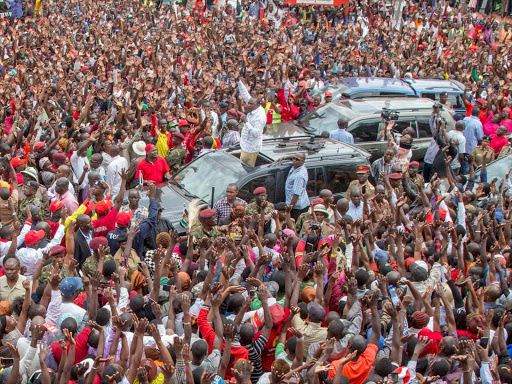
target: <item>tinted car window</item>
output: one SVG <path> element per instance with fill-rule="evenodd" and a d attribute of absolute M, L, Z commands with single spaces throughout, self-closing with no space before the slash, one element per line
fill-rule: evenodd
<path fill-rule="evenodd" d="M 319 191 L 324 188 L 322 187 L 325 183 L 323 172 L 323 170 L 320 166 L 316 168 L 308 168 L 308 182 L 306 187 L 307 193 L 310 198 L 313 197 L 318 196 Z"/>
<path fill-rule="evenodd" d="M 434 93 L 422 93 L 421 97 L 424 98 L 428 98 L 432 100 L 436 100 L 436 94 Z"/>
<path fill-rule="evenodd" d="M 362 120 L 357 122 L 350 126 L 348 130 L 353 134 L 355 144 L 373 141 L 377 141 L 378 132 L 380 121 L 376 119 L 369 119 L 367 120 Z"/>
<path fill-rule="evenodd" d="M 412 117 L 400 117 L 398 121 L 396 121 L 394 128 L 394 129 L 399 131 L 400 132 L 409 127 L 412 127 L 416 133 L 416 125 L 414 117 L 410 116 Z"/>
<path fill-rule="evenodd" d="M 300 120 L 300 124 L 307 127 L 316 134 L 320 135 L 324 131 L 329 131 L 333 130 L 337 128 L 337 122 L 341 115 L 338 109 L 329 104 L 309 114 Z"/>
<path fill-rule="evenodd" d="M 422 138 L 431 137 L 432 135 L 429 122 L 429 116 L 418 116 L 416 119 L 418 128 L 419 138 Z"/>
<path fill-rule="evenodd" d="M 267 198 L 269 202 L 275 203 L 275 177 L 272 173 L 271 175 L 262 176 L 249 181 L 243 186 L 239 190 L 238 197 L 244 200 L 249 203 L 254 200 L 253 190 L 259 187 L 264 186 L 267 190 Z"/>
<path fill-rule="evenodd" d="M 342 169 L 338 166 L 333 165 L 325 167 L 326 175 L 326 180 L 323 188 L 331 190 L 334 193 L 345 193 L 347 190 L 349 185 L 352 180 L 356 179 L 355 170 Z"/>

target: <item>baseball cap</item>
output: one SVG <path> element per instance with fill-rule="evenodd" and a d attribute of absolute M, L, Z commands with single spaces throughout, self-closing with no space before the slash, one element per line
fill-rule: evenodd
<path fill-rule="evenodd" d="M 60 290 L 62 294 L 66 296 L 70 296 L 75 292 L 83 287 L 83 284 L 81 278 L 77 277 L 66 277 L 61 281 L 60 286 Z"/>

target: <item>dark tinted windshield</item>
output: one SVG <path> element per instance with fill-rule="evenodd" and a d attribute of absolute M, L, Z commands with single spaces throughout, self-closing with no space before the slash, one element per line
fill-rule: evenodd
<path fill-rule="evenodd" d="M 212 186 L 215 188 L 215 196 L 219 196 L 224 194 L 228 184 L 235 183 L 241 178 L 240 174 L 218 161 L 216 156 L 202 156 L 197 159 L 178 172 L 174 178 L 175 181 L 189 193 L 195 195 L 199 198 L 209 202 L 211 197 Z M 233 158 L 234 161 L 238 160 Z"/>
<path fill-rule="evenodd" d="M 505 175 L 508 169 L 512 168 L 512 155 L 510 155 L 499 159 L 487 165 L 487 179 L 489 183 L 495 178 L 502 179 Z M 480 180 L 480 170 L 478 170 L 475 175 L 475 180 Z"/>
<path fill-rule="evenodd" d="M 319 136 L 324 130 L 329 132 L 337 128 L 337 122 L 340 117 L 344 116 L 351 120 L 353 117 L 351 111 L 345 108 L 342 108 L 332 103 L 330 103 L 306 115 L 299 121 L 299 125 L 304 126 L 308 133 L 313 133 Z"/>
<path fill-rule="evenodd" d="M 334 85 L 328 85 L 316 90 L 311 93 L 311 97 L 314 97 L 315 95 L 319 95 L 322 97 L 322 101 L 324 101 L 324 96 L 325 92 L 332 92 L 333 96 L 333 100 L 341 99 L 340 98 L 342 93 L 350 91 L 350 87 L 349 89 L 345 84 L 341 83 Z"/>

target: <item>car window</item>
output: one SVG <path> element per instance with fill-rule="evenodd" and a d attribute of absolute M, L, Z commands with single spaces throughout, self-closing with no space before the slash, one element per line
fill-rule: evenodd
<path fill-rule="evenodd" d="M 409 127 L 413 128 L 415 132 L 414 137 L 416 137 L 416 127 L 415 118 L 411 116 L 412 117 L 400 117 L 395 123 L 394 129 L 399 131 L 400 133 L 405 129 Z"/>
<path fill-rule="evenodd" d="M 230 168 L 213 159 L 213 157 L 204 155 L 198 158 L 194 161 L 180 170 L 174 177 L 174 181 L 189 193 L 195 195 L 199 198 L 209 202 L 211 197 L 212 187 L 216 196 L 224 194 L 228 184 L 235 183 L 240 179 L 240 175 Z"/>
<path fill-rule="evenodd" d="M 422 93 L 421 97 L 424 98 L 428 98 L 432 100 L 436 100 L 436 93 Z"/>
<path fill-rule="evenodd" d="M 449 94 L 448 97 L 448 101 L 452 104 L 452 108 L 457 109 L 463 108 L 463 104 L 461 96 L 458 94 Z"/>
<path fill-rule="evenodd" d="M 355 122 L 353 125 L 349 126 L 348 130 L 352 133 L 355 143 L 362 143 L 374 141 L 377 141 L 378 132 L 380 123 L 380 119 L 366 119 Z"/>
<path fill-rule="evenodd" d="M 307 193 L 309 198 L 317 196 L 325 183 L 323 172 L 323 170 L 320 166 L 316 168 L 308 168 L 308 182 L 306 187 Z"/>
<path fill-rule="evenodd" d="M 376 96 L 378 95 L 378 92 L 358 92 L 354 94 L 349 98 L 355 99 L 359 99 L 367 97 Z M 348 92 L 347 94 L 343 94 L 344 97 L 348 97 L 349 96 Z"/>
<path fill-rule="evenodd" d="M 432 136 L 431 129 L 430 130 L 429 116 L 419 116 L 416 118 L 418 129 L 418 134 L 419 138 L 427 138 Z"/>
<path fill-rule="evenodd" d="M 352 180 L 356 179 L 355 169 L 342 169 L 338 166 L 325 166 L 326 178 L 325 183 L 322 189 L 327 189 L 331 190 L 334 194 L 341 193 L 345 193 L 347 190 L 349 185 Z"/>
<path fill-rule="evenodd" d="M 341 115 L 339 109 L 333 105 L 328 104 L 308 114 L 304 118 L 300 120 L 300 124 L 307 127 L 315 134 L 320 135 L 324 130 L 329 132 L 337 128 L 337 122 Z"/>
<path fill-rule="evenodd" d="M 407 93 L 403 92 L 397 92 L 382 91 L 378 92 L 379 96 L 397 96 L 408 95 Z"/>
<path fill-rule="evenodd" d="M 253 190 L 259 187 L 264 186 L 267 190 L 267 198 L 269 202 L 276 203 L 275 192 L 275 175 L 273 174 L 263 176 L 258 177 L 249 181 L 239 189 L 238 197 L 244 200 L 249 203 L 254 200 Z"/>

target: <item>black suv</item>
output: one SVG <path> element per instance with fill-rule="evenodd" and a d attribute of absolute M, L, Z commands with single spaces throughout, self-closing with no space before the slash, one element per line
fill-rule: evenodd
<path fill-rule="evenodd" d="M 248 202 L 253 201 L 253 191 L 256 187 L 265 186 L 268 194 L 268 200 L 274 203 L 285 201 L 285 181 L 291 166 L 291 161 L 275 162 L 277 159 L 301 152 L 306 155 L 306 165 L 309 176 L 307 191 L 310 197 L 318 196 L 320 190 L 327 188 L 332 191 L 337 199 L 344 195 L 350 182 L 356 178 L 356 166 L 360 164 L 369 164 L 370 153 L 355 146 L 327 139 L 302 137 L 264 140 L 255 167 L 249 167 L 240 161 L 240 148 L 235 148 L 215 151 L 205 154 L 180 169 L 171 182 L 158 186 L 157 199 L 164 210 L 161 216 L 169 219 L 178 231 L 184 231 L 180 224 L 184 209 L 192 199 L 198 198 L 211 206 L 225 196 L 226 187 L 231 183 L 237 184 L 239 191 L 239 197 Z"/>

